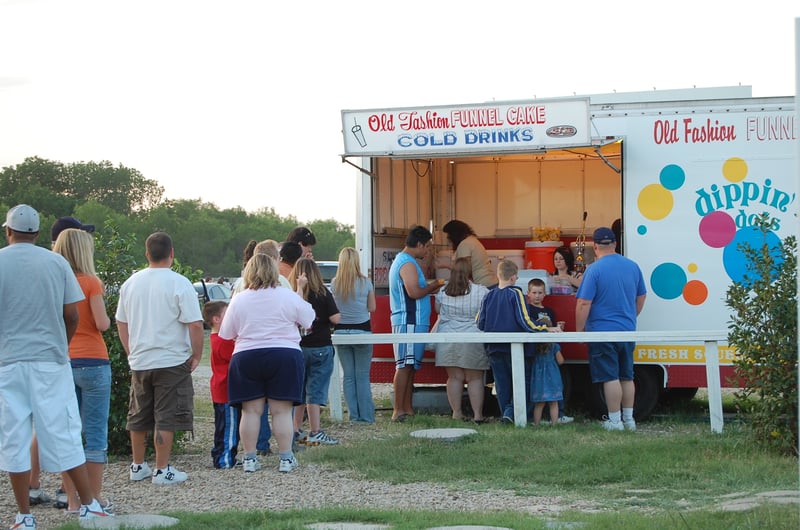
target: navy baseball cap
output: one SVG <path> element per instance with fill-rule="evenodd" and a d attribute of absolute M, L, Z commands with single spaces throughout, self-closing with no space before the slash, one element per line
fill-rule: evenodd
<path fill-rule="evenodd" d="M 610 228 L 606 227 L 600 227 L 595 230 L 593 234 L 593 241 L 598 244 L 603 245 L 611 244 L 616 242 L 616 237 L 614 233 Z"/>
<path fill-rule="evenodd" d="M 93 234 L 95 230 L 95 225 L 84 225 L 77 219 L 73 217 L 61 217 L 53 224 L 51 231 L 51 241 L 55 242 L 62 231 L 69 228 L 79 229 Z"/>

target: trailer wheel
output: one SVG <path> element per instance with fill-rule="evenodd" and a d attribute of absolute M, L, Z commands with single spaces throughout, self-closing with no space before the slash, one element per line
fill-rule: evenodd
<path fill-rule="evenodd" d="M 560 372 L 562 381 L 562 388 L 563 400 L 566 407 L 569 402 L 571 398 L 573 385 L 571 373 L 563 364 L 560 368 Z"/>
<path fill-rule="evenodd" d="M 695 387 L 689 388 L 667 388 L 664 392 L 664 399 L 672 403 L 681 403 L 691 401 L 696 395 L 699 389 Z"/>
<path fill-rule="evenodd" d="M 634 366 L 634 381 L 636 389 L 634 407 L 634 416 L 636 420 L 641 421 L 647 420 L 653 412 L 658 404 L 662 394 L 662 390 L 661 377 L 662 373 L 660 368 L 652 366 Z"/>
<path fill-rule="evenodd" d="M 637 421 L 644 421 L 648 419 L 658 404 L 662 394 L 661 381 L 661 371 L 659 367 L 643 366 L 634 366 L 634 379 L 635 387 L 634 416 Z M 595 418 L 600 419 L 608 413 L 602 383 L 592 383 L 586 400 L 590 415 Z"/>

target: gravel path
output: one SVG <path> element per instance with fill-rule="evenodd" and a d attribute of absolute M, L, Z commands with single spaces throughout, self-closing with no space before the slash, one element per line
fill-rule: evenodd
<path fill-rule="evenodd" d="M 106 465 L 103 491 L 114 501 L 117 514 L 148 513 L 156 514 L 171 511 L 214 512 L 228 510 L 267 510 L 276 511 L 311 507 L 346 506 L 357 508 L 474 511 L 514 510 L 528 514 L 553 515 L 568 509 L 591 511 L 603 509 L 590 501 L 572 501 L 560 497 L 534 496 L 519 496 L 507 491 L 470 492 L 451 490 L 441 484 L 423 483 L 396 485 L 363 479 L 356 472 L 334 470 L 315 464 L 304 463 L 302 451 L 297 455 L 301 465 L 294 473 L 282 474 L 277 471 L 278 458 L 274 455 L 261 458 L 263 468 L 258 473 L 246 474 L 240 469 L 218 470 L 211 465 L 210 450 L 213 444 L 213 418 L 195 416 L 195 439 L 187 443 L 183 454 L 173 455 L 172 464 L 189 473 L 189 480 L 181 485 L 169 487 L 153 486 L 149 480 L 131 482 L 128 477 L 128 459 Z M 800 503 L 798 492 L 764 492 L 759 494 L 736 494 L 719 506 L 721 510 L 741 510 L 766 501 Z M 379 437 L 384 431 L 377 425 L 355 425 L 346 422 L 331 425 L 325 429 L 343 444 L 366 437 Z M 75 517 L 46 504 L 32 508 L 40 529 L 55 528 Z M 6 486 L 0 493 L 0 528 L 12 524 L 16 507 L 7 478 Z M 201 366 L 194 374 L 196 396 L 210 400 L 208 381 L 210 370 Z M 60 484 L 59 474 L 43 473 L 40 479 L 45 490 L 50 496 Z M 391 385 L 373 384 L 376 401 L 390 396 Z M 324 450 L 310 447 L 307 451 Z"/>
<path fill-rule="evenodd" d="M 297 455 L 301 465 L 294 473 L 282 474 L 277 472 L 278 458 L 274 455 L 262 458 L 262 468 L 258 473 L 246 474 L 239 469 L 217 470 L 211 465 L 210 450 L 213 444 L 213 418 L 195 416 L 195 439 L 187 444 L 185 454 L 173 455 L 172 464 L 189 474 L 189 480 L 181 485 L 169 487 L 153 486 L 149 480 L 131 482 L 128 477 L 128 460 L 107 464 L 104 479 L 104 492 L 113 500 L 117 514 L 158 513 L 177 510 L 199 512 L 212 512 L 228 510 L 285 510 L 306 507 L 343 506 L 383 509 L 418 509 L 476 511 L 513 509 L 528 513 L 553 514 L 565 509 L 593 509 L 590 503 L 567 504 L 560 497 L 521 497 L 505 491 L 472 492 L 450 491 L 441 485 L 426 483 L 396 485 L 363 479 L 354 472 L 329 469 L 315 464 L 304 464 L 302 452 Z M 346 422 L 332 425 L 325 430 L 345 445 L 351 440 L 380 434 L 380 426 L 354 425 Z M 55 528 L 75 517 L 47 505 L 32 507 L 39 528 Z M 0 494 L 0 527 L 11 525 L 16 509 L 12 493 L 8 485 Z M 200 367 L 194 374 L 196 395 L 209 397 L 208 368 Z M 43 473 L 40 479 L 45 490 L 51 496 L 60 483 L 59 474 Z M 373 385 L 376 399 L 387 396 L 391 385 Z"/>

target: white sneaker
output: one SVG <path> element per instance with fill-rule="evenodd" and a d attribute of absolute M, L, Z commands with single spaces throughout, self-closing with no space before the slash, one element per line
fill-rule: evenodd
<path fill-rule="evenodd" d="M 131 463 L 130 467 L 130 481 L 140 481 L 144 479 L 152 476 L 152 471 L 146 462 L 140 464 Z"/>
<path fill-rule="evenodd" d="M 561 424 L 566 424 L 574 422 L 574 418 L 569 416 L 564 415 L 558 418 L 558 423 Z"/>
<path fill-rule="evenodd" d="M 632 419 L 627 421 L 623 421 L 624 430 L 625 429 L 631 431 L 636 431 L 636 424 L 635 420 Z"/>
<path fill-rule="evenodd" d="M 288 473 L 292 471 L 297 468 L 299 464 L 296 458 L 293 455 L 291 459 L 281 459 L 279 465 L 279 472 L 284 473 Z"/>
<path fill-rule="evenodd" d="M 251 458 L 245 458 L 243 461 L 243 468 L 245 473 L 251 473 L 257 471 L 261 468 L 261 464 L 257 459 Z"/>
<path fill-rule="evenodd" d="M 178 470 L 178 469 L 168 465 L 166 469 L 159 469 L 152 477 L 152 483 L 158 485 L 172 485 L 182 483 L 188 479 L 188 475 L 184 472 Z"/>
<path fill-rule="evenodd" d="M 622 422 L 614 422 L 609 419 L 607 419 L 601 423 L 602 426 L 605 430 L 610 431 L 623 431 L 624 427 Z"/>
<path fill-rule="evenodd" d="M 15 520 L 15 524 L 10 527 L 10 530 L 36 530 L 36 524 L 34 516 L 31 514 L 20 514 L 18 513 Z"/>
<path fill-rule="evenodd" d="M 114 517 L 114 515 L 108 512 L 95 500 L 91 505 L 82 505 L 79 511 L 79 524 L 82 528 L 86 527 L 91 528 L 95 528 L 95 523 L 91 520 L 102 518 Z M 98 507 L 93 510 L 92 506 Z"/>
<path fill-rule="evenodd" d="M 309 433 L 306 444 L 310 446 L 327 445 L 335 445 L 339 443 L 338 439 L 333 438 L 328 435 L 323 431 L 319 431 L 315 433 Z"/>

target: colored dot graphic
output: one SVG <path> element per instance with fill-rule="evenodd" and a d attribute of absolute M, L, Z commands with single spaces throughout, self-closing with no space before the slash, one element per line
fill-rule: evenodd
<path fill-rule="evenodd" d="M 721 208 L 702 217 L 698 224 L 698 238 L 708 247 L 722 250 L 722 264 L 727 275 L 734 282 L 745 283 L 745 277 L 754 275 L 747 268 L 748 259 L 742 248 L 743 244 L 758 250 L 767 243 L 779 264 L 783 259 L 780 253 L 781 240 L 774 232 L 764 233 L 753 227 L 737 225 L 737 219 Z M 696 274 L 700 268 L 696 262 L 690 262 L 685 269 L 673 262 L 664 262 L 655 267 L 650 276 L 650 283 L 653 294 L 668 300 L 682 298 L 688 304 L 697 306 L 703 304 L 708 299 L 709 291 L 707 284 L 697 279 L 688 280 L 687 273 Z M 661 221 L 672 213 L 674 206 L 673 192 L 682 188 L 686 183 L 686 172 L 679 164 L 667 164 L 660 170 L 657 182 L 646 185 L 639 192 L 637 203 L 640 214 L 649 221 Z M 721 172 L 725 180 L 731 183 L 741 183 L 747 177 L 749 170 L 747 161 L 738 157 L 730 157 L 722 163 Z M 648 234 L 647 223 L 636 226 L 636 232 L 640 237 Z"/>
<path fill-rule="evenodd" d="M 637 203 L 640 213 L 646 218 L 652 220 L 660 220 L 666 217 L 672 211 L 674 200 L 671 192 L 663 186 L 659 184 L 650 184 L 642 189 L 639 194 Z"/>
<path fill-rule="evenodd" d="M 746 246 L 758 252 L 763 245 L 767 245 L 777 265 L 783 262 L 783 257 L 780 249 L 781 241 L 777 235 L 770 231 L 765 234 L 755 227 L 746 227 L 737 231 L 731 243 L 723 249 L 723 265 L 728 276 L 735 282 L 747 284 L 746 275 L 754 280 L 754 271 L 748 271 L 747 267 L 748 259 L 742 247 Z"/>
<path fill-rule="evenodd" d="M 747 176 L 748 170 L 748 166 L 745 160 L 737 157 L 733 157 L 723 162 L 722 173 L 724 178 L 730 182 L 741 182 Z"/>
<path fill-rule="evenodd" d="M 685 174 L 684 169 L 677 165 L 671 164 L 663 168 L 660 173 L 659 180 L 662 186 L 668 190 L 676 190 L 683 186 L 685 179 Z"/>
<path fill-rule="evenodd" d="M 708 246 L 714 248 L 722 248 L 729 244 L 734 238 L 736 231 L 735 221 L 726 212 L 720 211 L 714 211 L 703 217 L 699 224 L 699 234 L 702 241 Z"/>

